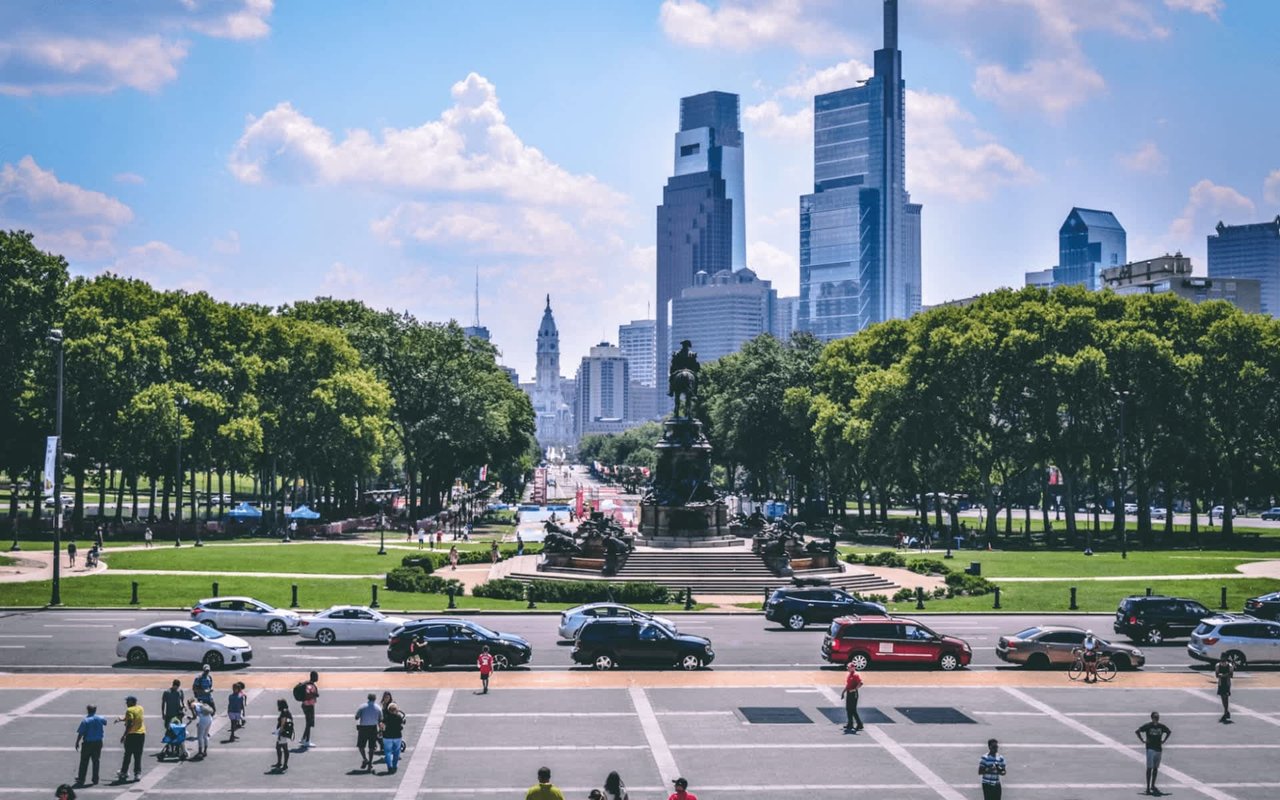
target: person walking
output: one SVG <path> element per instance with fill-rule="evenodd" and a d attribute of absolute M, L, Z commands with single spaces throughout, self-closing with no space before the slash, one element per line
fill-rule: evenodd
<path fill-rule="evenodd" d="M 204 759 L 207 755 L 209 735 L 214 713 L 212 707 L 192 697 L 189 703 L 189 721 L 195 721 L 197 726 L 196 734 L 197 744 L 197 752 L 195 758 Z"/>
<path fill-rule="evenodd" d="M 125 723 L 125 731 L 121 738 L 124 749 L 123 759 L 117 777 L 117 782 L 123 782 L 127 780 L 129 762 L 132 758 L 134 782 L 141 779 L 141 760 L 145 742 L 145 732 L 144 711 L 134 696 L 128 696 L 125 701 L 126 705 L 125 713 L 114 721 Z"/>
<path fill-rule="evenodd" d="M 606 777 L 603 789 L 603 795 L 606 800 L 630 800 L 624 784 L 617 771 L 611 771 Z"/>
<path fill-rule="evenodd" d="M 1228 724 L 1232 722 L 1230 713 L 1229 702 L 1235 668 L 1233 663 L 1223 656 L 1215 667 L 1215 676 L 1217 680 L 1217 693 L 1222 703 L 1223 713 L 1218 722 Z"/>
<path fill-rule="evenodd" d="M 388 774 L 395 774 L 398 769 L 399 760 L 403 750 L 403 729 L 407 716 L 401 711 L 395 702 L 389 702 L 384 710 L 382 726 L 384 761 L 387 767 Z"/>
<path fill-rule="evenodd" d="M 287 771 L 290 752 L 289 746 L 294 734 L 294 721 L 286 699 L 280 698 L 277 702 L 278 713 L 275 731 L 275 743 L 276 761 L 272 768 L 279 772 Z"/>
<path fill-rule="evenodd" d="M 674 791 L 669 795 L 668 800 L 697 800 L 696 795 L 687 791 L 688 784 L 687 780 L 682 777 L 678 777 L 672 781 Z"/>
<path fill-rule="evenodd" d="M 565 800 L 564 796 L 560 789 L 551 783 L 551 771 L 549 767 L 543 766 L 538 769 L 537 776 L 538 783 L 529 789 L 526 793 L 525 800 Z"/>
<path fill-rule="evenodd" d="M 443 526 L 437 528 L 435 534 L 435 539 L 436 545 L 442 547 L 443 537 Z"/>
<path fill-rule="evenodd" d="M 371 773 L 378 728 L 383 716 L 381 708 L 376 704 L 376 697 L 375 693 L 368 693 L 366 704 L 357 708 L 354 717 L 357 724 L 357 746 L 362 758 L 361 770 Z"/>
<path fill-rule="evenodd" d="M 517 546 L 516 555 L 521 557 L 524 553 L 524 541 L 520 533 L 517 533 L 516 540 L 516 544 Z"/>
<path fill-rule="evenodd" d="M 459 559 L 459 553 L 456 545 L 451 547 L 448 557 L 452 570 L 456 570 Z"/>
<path fill-rule="evenodd" d="M 988 752 L 981 757 L 977 771 L 980 776 L 984 800 L 1000 800 L 1002 791 L 1001 779 L 1006 773 L 1006 763 L 1004 757 L 998 754 L 998 740 L 993 738 L 988 740 Z"/>
<path fill-rule="evenodd" d="M 247 716 L 247 697 L 244 683 L 238 681 L 233 684 L 232 689 L 227 701 L 227 715 L 230 722 L 230 735 L 228 741 L 232 742 L 237 741 L 236 731 L 244 727 Z"/>
<path fill-rule="evenodd" d="M 380 708 L 382 709 L 384 721 L 389 707 L 394 704 L 394 699 L 391 691 L 384 691 L 379 702 Z M 378 754 L 385 752 L 384 743 L 385 734 L 380 726 L 374 752 Z"/>
<path fill-rule="evenodd" d="M 149 526 L 144 530 L 144 547 L 149 550 L 153 545 L 153 533 Z"/>
<path fill-rule="evenodd" d="M 192 688 L 195 699 L 210 706 L 216 713 L 216 708 L 213 698 L 213 682 L 210 665 L 204 663 L 201 673 L 193 679 Z"/>
<path fill-rule="evenodd" d="M 492 564 L 496 564 L 500 559 L 500 548 L 496 539 L 491 542 L 490 552 Z"/>
<path fill-rule="evenodd" d="M 107 720 L 97 714 L 97 706 L 91 704 L 86 707 L 86 715 L 79 724 L 74 748 L 79 752 L 79 764 L 75 786 L 85 786 L 88 768 L 92 763 L 92 784 L 99 784 L 100 761 Z"/>
<path fill-rule="evenodd" d="M 477 659 L 477 663 L 482 685 L 482 690 L 479 694 L 487 694 L 489 690 L 489 679 L 494 667 L 494 660 L 493 656 L 490 652 L 488 645 L 484 645 Z"/>
<path fill-rule="evenodd" d="M 1144 794 L 1158 796 L 1163 794 L 1156 786 L 1158 772 L 1162 759 L 1162 751 L 1163 745 L 1171 735 L 1171 730 L 1159 721 L 1160 717 L 1158 712 L 1152 711 L 1150 717 L 1150 721 L 1138 728 L 1135 732 L 1139 739 L 1145 743 L 1146 765 L 1146 790 Z"/>
<path fill-rule="evenodd" d="M 424 549 L 426 534 L 424 529 L 420 525 L 417 530 L 417 538 L 418 550 Z"/>
<path fill-rule="evenodd" d="M 859 691 L 864 682 L 851 660 L 847 668 L 846 683 L 840 697 L 845 701 L 846 721 L 844 732 L 854 732 L 862 730 L 864 726 L 858 712 Z"/>
<path fill-rule="evenodd" d="M 74 569 L 77 550 L 77 544 L 73 541 L 69 541 L 66 549 L 69 561 L 69 568 Z"/>
<path fill-rule="evenodd" d="M 319 693 L 317 684 L 318 680 L 318 671 L 310 671 L 308 680 L 304 683 L 301 704 L 304 716 L 304 730 L 300 745 L 304 748 L 309 748 L 313 746 L 311 738 L 313 729 L 315 725 L 315 708 Z"/>
<path fill-rule="evenodd" d="M 99 551 L 105 549 L 104 538 L 104 534 L 103 525 L 98 525 L 95 531 L 95 544 Z"/>
<path fill-rule="evenodd" d="M 181 687 L 180 680 L 174 678 L 169 689 L 162 694 L 161 706 L 162 726 L 167 728 L 168 722 L 174 718 L 183 716 L 187 707 L 185 695 Z"/>

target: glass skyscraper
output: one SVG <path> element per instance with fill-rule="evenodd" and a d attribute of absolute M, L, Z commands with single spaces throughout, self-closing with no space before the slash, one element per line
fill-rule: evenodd
<path fill-rule="evenodd" d="M 1229 226 L 1220 221 L 1216 227 L 1216 233 L 1207 237 L 1208 277 L 1213 278 L 1245 278 L 1258 280 L 1260 284 L 1260 311 L 1265 314 L 1280 316 L 1280 215 L 1273 220 L 1263 223 Z"/>
<path fill-rule="evenodd" d="M 814 192 L 800 197 L 800 292 L 797 326 L 827 341 L 848 336 L 876 322 L 909 316 L 921 308 L 920 205 L 910 203 L 905 187 L 905 86 L 901 70 L 901 53 L 897 47 L 897 0 L 884 0 L 884 47 L 874 54 L 874 76 L 855 87 L 814 97 Z"/>
<path fill-rule="evenodd" d="M 1125 229 L 1111 212 L 1076 207 L 1072 209 L 1059 231 L 1059 264 L 1053 268 L 1053 286 L 1082 285 L 1093 291 L 1103 289 L 1103 270 L 1127 263 L 1127 239 Z"/>

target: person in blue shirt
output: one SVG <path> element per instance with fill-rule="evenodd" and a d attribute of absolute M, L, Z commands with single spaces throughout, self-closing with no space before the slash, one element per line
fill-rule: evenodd
<path fill-rule="evenodd" d="M 210 706 L 210 707 L 216 713 L 216 706 L 213 699 L 213 680 L 211 674 L 211 669 L 209 665 L 205 664 L 200 675 L 193 680 L 192 687 L 192 691 L 194 696 L 197 700 Z"/>
<path fill-rule="evenodd" d="M 87 705 L 86 715 L 79 724 L 75 745 L 80 754 L 78 774 L 76 782 L 76 786 L 84 786 L 89 764 L 92 763 L 92 781 L 95 785 L 99 783 L 100 760 L 107 721 L 104 717 L 97 715 L 96 705 Z"/>

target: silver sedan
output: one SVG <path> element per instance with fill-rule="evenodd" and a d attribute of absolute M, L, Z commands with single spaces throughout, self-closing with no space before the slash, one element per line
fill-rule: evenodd
<path fill-rule="evenodd" d="M 581 629 L 587 622 L 597 619 L 630 619 L 642 622 L 654 622 L 673 633 L 677 632 L 675 623 L 668 619 L 655 616 L 622 604 L 603 602 L 580 605 L 562 612 L 558 632 L 561 640 L 574 640 Z"/>

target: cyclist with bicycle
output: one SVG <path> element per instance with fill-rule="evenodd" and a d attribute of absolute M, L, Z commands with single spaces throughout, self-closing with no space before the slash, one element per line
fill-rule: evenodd
<path fill-rule="evenodd" d="M 1100 649 L 1098 641 L 1091 630 L 1087 630 L 1082 645 L 1082 657 L 1086 673 L 1085 683 L 1095 683 L 1098 679 L 1098 662 Z"/>

